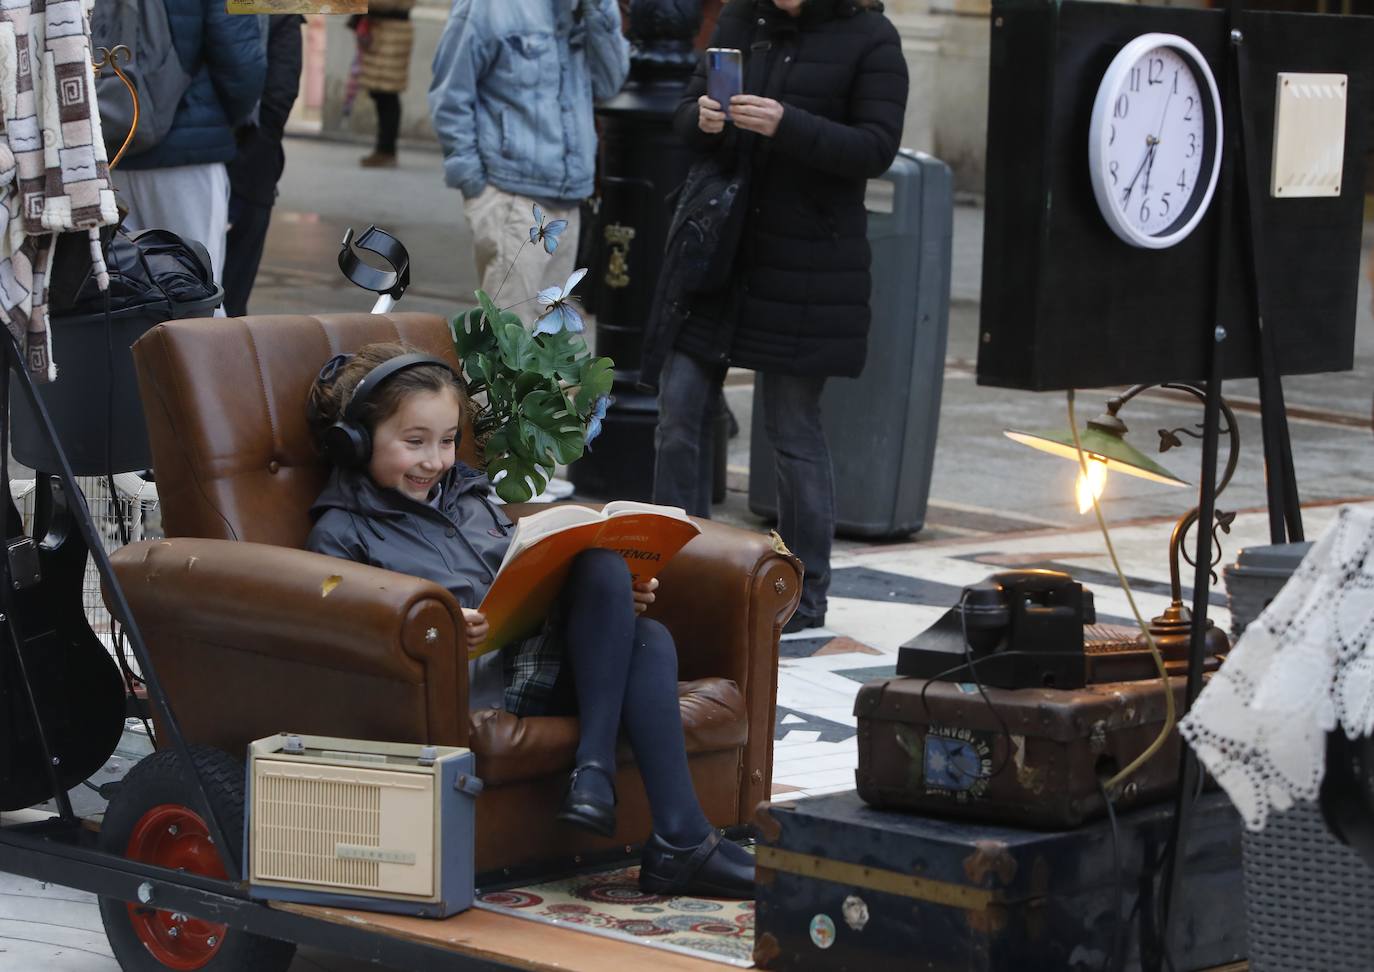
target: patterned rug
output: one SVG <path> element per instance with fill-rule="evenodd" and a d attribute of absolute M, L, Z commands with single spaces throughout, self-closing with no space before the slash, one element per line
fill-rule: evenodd
<path fill-rule="evenodd" d="M 740 967 L 751 967 L 754 932 L 754 903 L 700 898 L 655 896 L 638 890 L 638 866 L 631 866 L 517 888 L 483 893 L 477 897 L 476 907 L 687 954 Z"/>

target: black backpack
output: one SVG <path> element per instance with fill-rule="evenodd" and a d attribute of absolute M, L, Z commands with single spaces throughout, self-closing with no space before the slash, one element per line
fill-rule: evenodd
<path fill-rule="evenodd" d="M 171 128 L 178 106 L 192 79 L 183 66 L 174 47 L 165 0 L 99 0 L 91 14 L 92 49 L 126 46 L 134 53 L 128 64 L 120 60 L 120 66 L 138 91 L 139 123 L 129 148 L 129 156 L 144 152 L 161 142 Z M 107 66 L 96 80 L 96 95 L 107 153 L 112 157 L 128 134 L 133 122 L 133 102 L 123 82 Z"/>

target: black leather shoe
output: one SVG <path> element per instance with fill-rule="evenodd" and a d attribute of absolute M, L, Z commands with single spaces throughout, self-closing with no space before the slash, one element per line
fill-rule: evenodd
<path fill-rule="evenodd" d="M 556 819 L 575 824 L 607 837 L 612 836 L 615 830 L 616 822 L 614 790 L 614 774 L 607 768 L 595 763 L 586 763 L 575 768 L 571 773 L 567 790 Z M 579 778 L 589 770 L 600 772 L 610 780 L 612 793 L 612 802 L 608 803 L 586 792 L 588 787 L 579 787 Z"/>
<path fill-rule="evenodd" d="M 825 615 L 808 615 L 797 612 L 783 625 L 782 634 L 790 634 L 809 629 L 823 627 L 825 623 Z"/>
<path fill-rule="evenodd" d="M 754 867 L 736 862 L 717 852 L 722 840 L 718 832 L 713 830 L 702 843 L 694 847 L 678 848 L 668 844 L 655 834 L 645 844 L 642 855 L 639 882 L 642 891 L 661 895 L 689 895 L 747 900 L 753 899 L 755 891 Z"/>

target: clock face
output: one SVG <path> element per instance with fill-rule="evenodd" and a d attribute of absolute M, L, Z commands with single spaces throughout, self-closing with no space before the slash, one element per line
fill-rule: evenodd
<path fill-rule="evenodd" d="M 1212 196 L 1219 171 L 1221 126 L 1219 98 L 1210 68 L 1192 43 L 1174 35 L 1148 34 L 1134 40 L 1119 52 L 1104 76 L 1095 101 L 1090 128 L 1089 164 L 1095 196 L 1106 222 L 1120 238 L 1137 247 L 1167 248 L 1185 238 L 1200 221 Z"/>

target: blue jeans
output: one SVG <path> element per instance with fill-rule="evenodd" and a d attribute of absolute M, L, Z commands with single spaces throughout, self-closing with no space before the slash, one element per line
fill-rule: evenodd
<path fill-rule="evenodd" d="M 774 452 L 777 485 L 778 533 L 806 567 L 799 613 L 817 619 L 826 613 L 835 518 L 833 471 L 821 421 L 820 399 L 825 382 L 824 376 L 793 376 L 759 372 L 755 378 L 760 384 L 766 431 Z M 674 349 L 665 360 L 660 381 L 653 502 L 682 507 L 693 515 L 710 517 L 712 486 L 712 430 L 716 399 L 725 376 L 725 366 L 707 364 Z"/>

